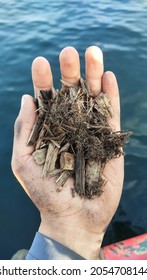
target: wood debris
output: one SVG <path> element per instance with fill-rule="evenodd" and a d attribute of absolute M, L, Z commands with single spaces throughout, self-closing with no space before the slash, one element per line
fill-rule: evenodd
<path fill-rule="evenodd" d="M 37 99 L 38 106 L 37 113 L 38 113 L 34 127 L 28 141 L 28 145 L 34 145 L 34 150 L 33 157 L 36 163 L 43 166 L 42 177 L 54 176 L 57 184 L 62 187 L 70 176 L 75 179 L 75 187 L 74 191 L 82 197 L 91 198 L 102 194 L 104 181 L 102 178 L 102 171 L 106 163 L 113 158 L 120 157 L 123 153 L 123 148 L 126 143 L 128 138 L 131 134 L 131 132 L 125 131 L 113 131 L 108 122 L 113 114 L 107 93 L 100 93 L 97 97 L 93 98 L 86 80 L 80 79 L 79 85 L 74 85 L 68 82 L 62 81 L 62 88 L 58 93 L 53 89 L 46 91 L 41 90 Z"/>

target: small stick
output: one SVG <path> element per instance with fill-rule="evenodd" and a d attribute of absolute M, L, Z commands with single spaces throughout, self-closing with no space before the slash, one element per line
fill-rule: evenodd
<path fill-rule="evenodd" d="M 65 133 L 63 133 L 57 136 L 44 136 L 43 135 L 42 140 L 51 140 L 49 141 L 55 140 L 53 141 L 60 140 L 62 142 L 61 140 L 63 140 L 65 135 Z"/>
<path fill-rule="evenodd" d="M 70 125 L 62 124 L 62 128 L 66 129 L 69 130 L 67 129 L 75 131 L 78 130 L 74 127 L 68 126 Z"/>
<path fill-rule="evenodd" d="M 62 147 L 61 147 L 58 153 L 61 154 L 63 152 L 67 152 L 70 146 L 70 145 L 71 144 L 67 143 Z"/>
<path fill-rule="evenodd" d="M 45 122 L 43 125 L 44 127 L 51 136 L 54 136 L 49 127 Z"/>
<path fill-rule="evenodd" d="M 36 145 L 35 150 L 40 149 L 42 141 L 43 135 L 44 137 L 45 130 L 43 126 L 42 127 L 42 128 L 38 136 L 38 139 Z"/>
<path fill-rule="evenodd" d="M 47 174 L 55 169 L 55 165 L 57 158 L 58 152 L 58 148 L 53 145 L 55 144 L 51 143 L 50 143 L 48 147 L 46 158 L 43 170 L 42 177 L 48 176 L 47 175 Z"/>
<path fill-rule="evenodd" d="M 75 175 L 75 189 L 77 192 L 78 193 L 83 196 L 85 193 L 85 163 L 84 154 L 82 150 L 78 150 L 77 153 L 76 158 Z"/>
<path fill-rule="evenodd" d="M 42 116 L 38 115 L 35 123 L 29 138 L 27 143 L 28 147 L 30 145 L 34 145 L 36 142 L 38 138 L 39 133 L 43 122 Z"/>
<path fill-rule="evenodd" d="M 66 183 L 67 179 L 71 176 L 71 171 L 64 170 L 66 171 L 63 171 L 59 177 L 56 181 L 56 182 L 59 186 L 64 187 L 62 186 Z"/>

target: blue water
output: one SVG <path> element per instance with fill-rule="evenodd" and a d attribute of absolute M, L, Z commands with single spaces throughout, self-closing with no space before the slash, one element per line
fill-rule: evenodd
<path fill-rule="evenodd" d="M 36 56 L 42 55 L 49 59 L 53 70 L 55 87 L 59 88 L 60 73 L 59 69 L 58 54 L 64 46 L 71 45 L 79 51 L 81 60 L 81 71 L 84 76 L 84 50 L 91 45 L 97 45 L 101 47 L 104 53 L 105 69 L 114 71 L 119 83 L 121 98 L 121 106 L 122 128 L 132 130 L 133 135 L 126 149 L 125 166 L 125 177 L 123 193 L 118 210 L 106 233 L 103 245 L 147 232 L 147 116 L 147 1 L 139 0 L 80 0 L 67 1 L 63 0 L 53 1 L 25 0 L 21 1 L 7 0 L 0 0 L 0 19 L 0 114 L 0 227 L 0 259 L 9 259 L 18 249 L 28 248 L 39 225 L 39 214 L 35 207 L 24 192 L 14 177 L 11 170 L 11 157 L 13 138 L 13 125 L 18 113 L 22 94 L 27 93 L 33 94 L 33 90 L 31 78 L 31 63 Z"/>

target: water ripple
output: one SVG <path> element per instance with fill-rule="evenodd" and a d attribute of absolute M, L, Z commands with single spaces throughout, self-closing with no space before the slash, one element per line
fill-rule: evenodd
<path fill-rule="evenodd" d="M 58 55 L 62 48 L 68 45 L 73 45 L 80 52 L 81 66 L 81 73 L 85 76 L 84 63 L 84 52 L 87 47 L 94 44 L 100 46 L 104 52 L 105 69 L 115 71 L 119 83 L 121 99 L 121 108 L 122 128 L 132 130 L 133 134 L 126 148 L 124 193 L 119 210 L 116 216 L 116 220 L 121 220 L 121 209 L 125 208 L 125 217 L 128 231 L 136 227 L 147 231 L 147 222 L 145 211 L 147 178 L 146 174 L 147 148 L 147 77 L 146 73 L 147 65 L 147 1 L 129 0 L 116 0 L 112 1 L 108 0 L 80 0 L 82 1 L 74 0 L 68 1 L 60 0 L 56 1 L 52 0 L 48 1 L 30 0 L 21 1 L 11 0 L 1 0 L 0 19 L 0 32 L 1 46 L 0 59 L 1 63 L 0 76 L 0 102 L 1 106 L 0 115 L 0 124 L 2 128 L 2 143 L 0 143 L 1 155 L 0 161 L 1 177 L 1 196 L 0 213 L 4 213 L 6 197 L 8 197 L 7 214 L 3 219 L 7 219 L 8 229 L 3 232 L 4 245 L 7 250 L 2 249 L 0 257 L 10 258 L 14 252 L 12 244 L 6 244 L 10 234 L 15 236 L 15 230 L 13 225 L 10 221 L 14 221 L 11 211 L 13 207 L 16 218 L 19 211 L 17 202 L 13 206 L 13 201 L 17 199 L 18 193 L 17 184 L 10 170 L 11 152 L 13 133 L 13 124 L 19 110 L 21 95 L 25 92 L 30 92 L 33 96 L 33 90 L 31 76 L 31 65 L 32 61 L 36 56 L 41 55 L 45 56 L 50 61 L 54 76 L 54 82 L 56 87 L 61 87 L 59 82 L 60 76 Z M 17 241 L 20 247 L 28 247 L 32 240 L 31 229 L 27 222 L 28 218 L 25 217 L 20 225 L 22 230 L 28 228 L 28 236 L 21 245 L 21 238 Z M 36 217 L 36 213 L 29 201 L 26 201 L 24 207 Z M 21 193 L 21 207 L 26 199 L 25 195 Z M 23 237 L 18 226 L 16 225 L 17 231 Z M 114 242 L 117 238 L 114 231 Z M 121 230 L 119 233 L 121 239 Z M 138 206 L 139 210 L 135 211 Z M 5 159 L 2 163 L 2 158 Z M 23 215 L 25 216 L 25 209 Z"/>

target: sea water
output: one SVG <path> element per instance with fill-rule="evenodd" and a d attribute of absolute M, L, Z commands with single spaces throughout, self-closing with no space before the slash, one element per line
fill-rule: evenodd
<path fill-rule="evenodd" d="M 53 1 L 25 0 L 21 1 L 13 0 L 0 0 L 0 7 L 0 183 L 0 259 L 10 259 L 15 252 L 22 248 L 28 249 L 38 228 L 40 219 L 38 211 L 23 190 L 13 175 L 11 169 L 11 157 L 13 141 L 13 126 L 19 111 L 21 96 L 25 93 L 33 94 L 33 89 L 31 77 L 31 63 L 36 56 L 44 56 L 50 61 L 54 77 L 54 84 L 56 88 L 60 88 L 60 74 L 58 56 L 63 47 L 70 45 L 76 48 L 80 55 L 82 76 L 85 76 L 84 63 L 84 53 L 86 48 L 91 45 L 97 45 L 102 49 L 104 54 L 105 70 L 112 70 L 116 75 L 119 84 L 121 100 L 121 117 L 122 129 L 133 131 L 133 135 L 125 150 L 126 154 L 125 161 L 125 179 L 122 197 L 117 211 L 106 232 L 103 244 L 104 245 L 147 232 L 147 115 L 147 0 L 141 0 L 74 0 L 70 1 L 62 0 Z"/>

